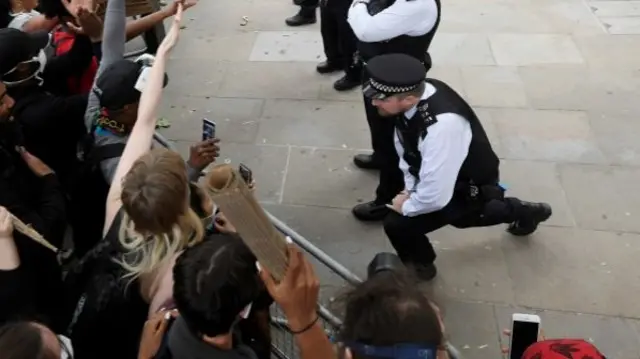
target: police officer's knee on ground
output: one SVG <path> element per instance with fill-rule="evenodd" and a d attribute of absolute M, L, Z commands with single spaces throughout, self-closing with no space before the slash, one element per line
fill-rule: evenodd
<path fill-rule="evenodd" d="M 458 228 L 485 226 L 507 223 L 510 234 L 522 236 L 533 233 L 539 224 L 552 216 L 549 204 L 527 202 L 504 196 L 504 190 L 499 183 L 499 161 L 479 120 L 469 105 L 456 92 L 443 82 L 433 79 L 425 79 L 425 67 L 416 59 L 404 54 L 388 54 L 374 57 L 367 66 L 371 78 L 363 90 L 385 120 L 395 122 L 395 146 L 400 158 L 399 166 L 404 175 L 405 189 L 399 193 L 388 206 L 393 210 L 384 220 L 384 230 L 404 264 L 415 266 L 422 279 L 431 280 L 436 274 L 434 263 L 436 256 L 434 249 L 425 235 L 447 225 L 452 225 Z"/>

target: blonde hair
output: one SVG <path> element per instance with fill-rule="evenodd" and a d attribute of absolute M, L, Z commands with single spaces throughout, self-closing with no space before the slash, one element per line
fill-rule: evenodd
<path fill-rule="evenodd" d="M 126 271 L 125 277 L 133 279 L 157 269 L 163 261 L 171 258 L 184 248 L 201 241 L 204 236 L 204 229 L 200 218 L 189 206 L 189 191 L 186 165 L 180 155 L 175 152 L 164 149 L 155 149 L 139 158 L 134 164 L 123 180 L 121 199 L 124 211 L 118 240 L 127 253 L 118 262 Z"/>

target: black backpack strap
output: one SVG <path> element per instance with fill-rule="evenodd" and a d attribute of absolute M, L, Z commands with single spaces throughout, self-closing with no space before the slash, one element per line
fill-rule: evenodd
<path fill-rule="evenodd" d="M 93 164 L 98 164 L 105 160 L 120 157 L 122 154 L 127 143 L 114 143 L 100 146 L 96 146 L 92 148 L 90 157 Z"/>

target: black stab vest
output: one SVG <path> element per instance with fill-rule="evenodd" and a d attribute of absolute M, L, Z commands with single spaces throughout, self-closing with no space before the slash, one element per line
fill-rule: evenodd
<path fill-rule="evenodd" d="M 472 136 L 468 153 L 459 172 L 456 185 L 456 191 L 460 190 L 465 191 L 471 186 L 498 185 L 499 177 L 499 160 L 492 148 L 488 138 L 480 121 L 471 108 L 457 92 L 443 82 L 433 79 L 426 79 L 427 83 L 435 86 L 436 92 L 426 100 L 422 100 L 418 103 L 416 112 L 412 118 L 407 120 L 403 114 L 397 117 L 395 124 L 396 133 L 404 150 L 403 158 L 409 166 L 409 173 L 416 178 L 416 185 L 419 180 L 419 173 L 422 162 L 422 157 L 418 147 L 419 141 L 424 139 L 427 135 L 429 127 L 437 122 L 436 115 L 448 113 L 458 114 L 467 120 L 470 125 Z"/>
<path fill-rule="evenodd" d="M 428 52 L 429 47 L 439 25 L 441 14 L 441 9 L 440 0 L 435 0 L 438 12 L 436 21 L 432 29 L 425 34 L 420 36 L 413 36 L 403 35 L 384 41 L 371 43 L 358 41 L 358 51 L 360 56 L 365 63 L 372 58 L 379 55 L 393 53 L 401 53 L 409 55 L 418 59 L 423 62 L 427 61 L 430 66 L 431 61 Z M 371 0 L 367 6 L 370 14 L 374 15 L 379 12 L 390 6 L 396 1 L 428 1 L 426 0 Z"/>

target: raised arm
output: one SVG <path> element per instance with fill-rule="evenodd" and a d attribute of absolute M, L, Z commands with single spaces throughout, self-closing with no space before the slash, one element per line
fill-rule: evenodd
<path fill-rule="evenodd" d="M 94 80 L 94 87 L 97 79 L 106 68 L 116 61 L 122 59 L 124 55 L 126 38 L 125 39 L 126 16 L 125 0 L 112 0 L 107 1 L 102 42 L 102 58 Z M 88 131 L 90 130 L 96 117 L 96 113 L 100 110 L 100 104 L 97 96 L 92 90 L 89 94 L 87 109 L 85 115 L 85 125 Z"/>
<path fill-rule="evenodd" d="M 137 118 L 116 170 L 107 198 L 104 233 L 107 232 L 122 205 L 121 201 L 122 181 L 136 160 L 150 150 L 155 130 L 157 117 L 156 113 L 162 94 L 165 70 L 168 57 L 171 51 L 177 42 L 181 24 L 183 6 L 180 3 L 171 28 L 160 45 L 153 65 L 150 70 L 147 83 L 142 93 L 137 114 Z"/>

